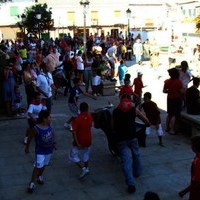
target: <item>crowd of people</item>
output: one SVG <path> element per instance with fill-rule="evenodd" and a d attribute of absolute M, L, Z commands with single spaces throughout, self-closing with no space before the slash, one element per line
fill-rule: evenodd
<path fill-rule="evenodd" d="M 138 142 L 136 136 L 136 124 L 135 120 L 136 116 L 142 120 L 148 128 L 145 134 L 150 134 L 153 125 L 156 129 L 160 146 L 164 146 L 162 141 L 163 131 L 161 123 L 160 113 L 156 103 L 151 100 L 151 92 L 146 92 L 143 97 L 142 89 L 145 87 L 142 80 L 143 73 L 139 72 L 131 84 L 131 75 L 127 73 L 128 69 L 125 65 L 125 60 L 131 60 L 135 56 L 136 63 L 142 64 L 142 56 L 145 51 L 145 58 L 149 60 L 151 52 L 149 47 L 148 40 L 142 45 L 140 35 L 133 40 L 125 40 L 121 37 L 115 38 L 111 36 L 104 37 L 104 35 L 97 37 L 90 35 L 87 42 L 87 51 L 84 50 L 82 40 L 78 38 L 72 38 L 69 34 L 60 40 L 36 40 L 30 37 L 28 41 L 12 43 L 1 41 L 1 55 L 5 56 L 1 71 L 2 77 L 2 87 L 3 101 L 5 104 L 5 111 L 8 116 L 12 116 L 14 101 L 16 104 L 16 110 L 19 115 L 25 112 L 20 106 L 22 98 L 19 91 L 19 85 L 23 84 L 25 88 L 26 96 L 29 128 L 27 129 L 24 142 L 26 145 L 25 153 L 29 153 L 29 146 L 32 138 L 36 137 L 36 158 L 31 180 L 27 192 L 32 193 L 35 187 L 35 183 L 43 184 L 43 174 L 45 166 L 49 163 L 51 155 L 55 146 L 50 114 L 52 109 L 52 103 L 53 95 L 57 93 L 60 86 L 64 87 L 64 95 L 68 97 L 68 105 L 72 115 L 65 126 L 69 127 L 73 134 L 73 144 L 70 154 L 70 160 L 81 168 L 80 180 L 90 173 L 89 165 L 89 154 L 92 141 L 91 134 L 91 129 L 93 120 L 91 115 L 88 111 L 89 107 L 86 102 L 78 102 L 80 93 L 97 100 L 97 95 L 102 95 L 102 85 L 104 80 L 108 80 L 115 83 L 117 74 L 120 82 L 119 91 L 119 103 L 113 111 L 112 119 L 112 124 L 113 132 L 121 160 L 122 170 L 124 174 L 128 188 L 128 193 L 133 193 L 136 191 L 135 182 L 135 177 L 141 176 L 142 170 L 140 159 L 140 154 Z M 200 82 L 200 78 L 192 76 L 188 69 L 188 63 L 184 60 L 180 65 L 168 70 L 170 78 L 164 81 L 163 92 L 167 94 L 167 107 L 166 132 L 173 134 L 177 134 L 177 119 L 179 118 L 181 110 L 185 107 L 189 114 L 200 114 L 200 95 L 198 89 Z M 193 81 L 193 86 L 188 88 L 189 81 Z M 185 192 L 181 192 L 179 196 L 183 196 Z M 79 151 L 83 156 L 79 158 Z M 80 86 L 85 87 L 85 92 Z M 143 110 L 144 114 L 140 111 Z"/>

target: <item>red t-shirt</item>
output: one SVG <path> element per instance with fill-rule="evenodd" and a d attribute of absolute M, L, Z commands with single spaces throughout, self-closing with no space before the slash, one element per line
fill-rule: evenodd
<path fill-rule="evenodd" d="M 142 93 L 142 89 L 144 86 L 143 87 L 143 83 L 141 79 L 141 78 L 135 78 L 133 83 L 135 86 L 134 92 L 139 95 L 143 94 Z"/>
<path fill-rule="evenodd" d="M 119 95 L 120 97 L 124 95 L 125 94 L 130 95 L 130 96 L 134 95 L 134 93 L 132 87 L 129 85 L 125 85 L 121 87 Z"/>
<path fill-rule="evenodd" d="M 72 124 L 72 126 L 73 130 L 75 135 L 76 133 L 77 139 L 79 143 L 82 147 L 89 147 L 91 144 L 91 130 L 93 119 L 90 113 L 86 112 L 83 112 L 76 118 Z M 77 145 L 74 139 L 73 144 L 73 145 L 77 146 Z"/>
<path fill-rule="evenodd" d="M 181 99 L 182 95 L 181 90 L 183 87 L 182 82 L 178 79 L 170 79 L 172 78 L 168 79 L 164 82 L 164 90 L 168 91 L 166 92 L 168 95 L 168 97 L 166 98 L 172 99 L 180 97 Z"/>
<path fill-rule="evenodd" d="M 200 182 L 200 157 L 198 157 L 196 156 L 193 161 L 192 164 L 192 170 L 191 168 L 192 175 L 191 173 L 192 178 L 191 176 L 192 181 L 196 181 Z"/>

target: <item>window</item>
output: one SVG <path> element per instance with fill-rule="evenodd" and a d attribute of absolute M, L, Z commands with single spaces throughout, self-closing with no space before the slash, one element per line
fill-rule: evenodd
<path fill-rule="evenodd" d="M 74 25 L 75 23 L 75 12 L 68 12 L 67 14 L 67 18 L 70 25 Z"/>
<path fill-rule="evenodd" d="M 92 11 L 91 14 L 91 20 L 98 20 L 98 11 Z"/>
<path fill-rule="evenodd" d="M 114 17 L 119 18 L 121 17 L 121 11 L 114 11 Z"/>

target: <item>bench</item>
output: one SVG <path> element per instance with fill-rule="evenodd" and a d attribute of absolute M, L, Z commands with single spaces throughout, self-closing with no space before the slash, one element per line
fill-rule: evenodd
<path fill-rule="evenodd" d="M 184 133 L 187 133 L 187 135 L 191 136 L 191 137 L 196 135 L 200 135 L 200 115 L 192 115 L 185 112 L 187 111 L 183 111 L 181 112 L 180 121 L 180 131 Z"/>

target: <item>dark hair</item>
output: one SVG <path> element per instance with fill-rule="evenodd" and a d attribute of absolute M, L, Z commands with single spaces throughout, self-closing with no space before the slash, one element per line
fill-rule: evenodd
<path fill-rule="evenodd" d="M 129 78 L 125 78 L 124 81 L 124 83 L 125 85 L 130 84 L 130 79 Z"/>
<path fill-rule="evenodd" d="M 169 76 L 173 79 L 178 79 L 179 77 L 179 73 L 178 69 L 174 68 L 172 68 L 168 70 Z"/>
<path fill-rule="evenodd" d="M 150 92 L 146 92 L 145 94 L 144 92 L 144 97 L 148 97 L 146 98 L 151 99 L 152 96 Z"/>
<path fill-rule="evenodd" d="M 39 112 L 39 116 L 38 114 L 39 118 L 38 119 L 39 123 L 42 123 L 44 119 L 46 119 L 50 116 L 50 112 L 47 110 L 42 110 Z"/>
<path fill-rule="evenodd" d="M 122 59 L 120 62 L 120 64 L 124 64 L 124 60 Z"/>
<path fill-rule="evenodd" d="M 82 102 L 80 105 L 80 111 L 83 112 L 87 112 L 89 108 L 88 104 L 86 102 Z"/>
<path fill-rule="evenodd" d="M 200 150 L 200 136 L 195 136 L 191 138 L 192 148 L 192 149 L 195 153 L 198 152 L 199 154 Z"/>
<path fill-rule="evenodd" d="M 82 53 L 82 51 L 80 49 L 78 52 L 78 55 L 81 55 Z"/>
<path fill-rule="evenodd" d="M 144 198 L 144 200 L 160 200 L 159 196 L 157 196 L 159 195 L 154 192 L 148 191 L 150 192 L 146 192 Z"/>
<path fill-rule="evenodd" d="M 185 73 L 188 68 L 188 62 L 184 60 L 184 61 L 181 62 L 181 68 Z"/>
<path fill-rule="evenodd" d="M 200 82 L 200 78 L 196 77 L 194 77 L 193 80 L 193 85 L 198 85 Z"/>
<path fill-rule="evenodd" d="M 126 74 L 125 75 L 125 79 L 130 79 L 131 77 L 132 76 L 128 73 Z"/>

